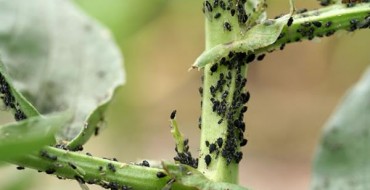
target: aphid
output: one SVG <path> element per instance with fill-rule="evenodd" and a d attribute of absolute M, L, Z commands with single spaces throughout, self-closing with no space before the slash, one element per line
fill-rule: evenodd
<path fill-rule="evenodd" d="M 176 112 L 178 111 L 174 110 L 173 110 L 170 115 L 170 119 L 174 119 L 176 115 Z"/>
<path fill-rule="evenodd" d="M 118 190 L 120 185 L 116 182 L 109 182 L 109 184 L 108 185 L 110 189 L 117 189 Z"/>
<path fill-rule="evenodd" d="M 203 95 L 203 87 L 199 87 L 199 89 L 198 90 L 201 96 Z"/>
<path fill-rule="evenodd" d="M 211 66 L 210 70 L 212 73 L 217 71 L 218 66 L 219 65 L 215 64 Z"/>
<path fill-rule="evenodd" d="M 312 24 L 317 27 L 318 27 L 318 28 L 322 26 L 322 23 L 319 21 L 313 21 Z"/>
<path fill-rule="evenodd" d="M 207 9 L 208 12 L 212 12 L 213 8 L 212 10 L 212 5 L 207 1 L 205 1 L 205 5 Z"/>
<path fill-rule="evenodd" d="M 97 136 L 99 135 L 100 127 L 98 126 L 96 126 L 94 131 L 94 135 Z"/>
<path fill-rule="evenodd" d="M 328 37 L 334 34 L 335 32 L 335 30 L 331 30 L 329 31 L 324 35 Z"/>
<path fill-rule="evenodd" d="M 116 168 L 115 167 L 112 163 L 108 163 L 107 168 L 113 172 L 116 172 Z"/>
<path fill-rule="evenodd" d="M 244 105 L 241 109 L 241 113 L 245 113 L 246 112 L 248 108 L 245 106 Z"/>
<path fill-rule="evenodd" d="M 88 152 L 85 154 L 88 156 L 92 156 L 92 154 Z"/>
<path fill-rule="evenodd" d="M 221 17 L 221 13 L 216 13 L 214 16 L 215 19 L 217 19 Z"/>
<path fill-rule="evenodd" d="M 224 22 L 224 28 L 229 31 L 232 31 L 232 27 L 229 22 Z"/>
<path fill-rule="evenodd" d="M 280 46 L 280 50 L 283 50 L 284 49 L 286 44 L 284 43 Z"/>
<path fill-rule="evenodd" d="M 201 129 L 201 124 L 202 120 L 201 115 L 198 119 L 198 128 Z"/>
<path fill-rule="evenodd" d="M 214 2 L 213 7 L 216 8 L 217 8 L 218 4 L 219 4 L 219 0 L 214 0 Z"/>
<path fill-rule="evenodd" d="M 232 9 L 230 10 L 231 16 L 234 16 L 236 11 L 234 10 L 236 9 Z"/>
<path fill-rule="evenodd" d="M 214 96 L 215 96 L 216 90 L 217 89 L 213 86 L 211 86 L 210 89 L 211 95 Z"/>
<path fill-rule="evenodd" d="M 48 168 L 50 169 L 46 169 L 45 172 L 48 174 L 52 174 L 56 172 L 57 171 L 53 168 Z"/>
<path fill-rule="evenodd" d="M 221 148 L 223 144 L 223 140 L 220 136 L 220 138 L 218 138 L 216 142 L 217 142 L 218 146 Z"/>
<path fill-rule="evenodd" d="M 256 57 L 254 53 L 252 53 L 248 55 L 246 61 L 246 63 L 249 63 L 254 61 L 255 57 Z"/>
<path fill-rule="evenodd" d="M 290 17 L 287 23 L 287 25 L 289 28 L 292 24 L 294 20 L 293 17 Z"/>
<path fill-rule="evenodd" d="M 26 168 L 22 166 L 17 166 L 16 169 L 19 170 L 24 170 Z"/>
<path fill-rule="evenodd" d="M 226 6 L 225 2 L 221 0 L 219 4 L 220 4 L 220 7 L 224 10 L 226 10 Z"/>
<path fill-rule="evenodd" d="M 240 98 L 241 96 L 241 102 L 244 104 L 248 102 L 250 98 L 250 94 L 251 93 L 247 92 L 244 94 L 245 93 L 241 94 Z"/>
<path fill-rule="evenodd" d="M 236 152 L 234 156 L 236 164 L 237 163 L 238 163 L 242 160 L 243 154 L 242 152 Z"/>
<path fill-rule="evenodd" d="M 357 24 L 359 21 L 356 19 L 351 19 L 350 22 L 350 24 Z"/>
<path fill-rule="evenodd" d="M 205 141 L 206 146 L 209 147 L 210 144 L 209 141 Z"/>
<path fill-rule="evenodd" d="M 150 165 L 148 161 L 147 160 L 143 160 L 141 165 L 146 167 L 150 167 Z"/>
<path fill-rule="evenodd" d="M 103 166 L 99 166 L 98 169 L 101 173 L 103 170 Z"/>
<path fill-rule="evenodd" d="M 211 156 L 210 155 L 206 155 L 204 159 L 205 159 L 205 162 L 208 167 L 211 162 Z"/>
<path fill-rule="evenodd" d="M 332 21 L 328 21 L 325 25 L 325 27 L 330 27 L 332 25 Z"/>
<path fill-rule="evenodd" d="M 228 96 L 229 92 L 228 91 L 224 91 L 224 93 L 222 95 L 222 99 L 224 99 Z"/>
<path fill-rule="evenodd" d="M 266 54 L 260 54 L 262 55 L 258 55 L 257 58 L 258 61 L 262 61 L 264 58 Z"/>
<path fill-rule="evenodd" d="M 209 153 L 212 153 L 217 149 L 216 144 L 212 143 L 209 145 Z"/>
<path fill-rule="evenodd" d="M 247 144 L 248 140 L 247 139 L 244 139 L 240 142 L 240 146 L 245 146 Z"/>
<path fill-rule="evenodd" d="M 167 176 L 165 173 L 161 172 L 157 172 L 156 175 L 158 178 L 162 178 Z"/>

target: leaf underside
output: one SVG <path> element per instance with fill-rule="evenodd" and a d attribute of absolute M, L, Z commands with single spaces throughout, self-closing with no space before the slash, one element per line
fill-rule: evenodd
<path fill-rule="evenodd" d="M 68 111 L 73 113 L 73 122 L 62 130 L 58 135 L 58 141 L 72 141 L 71 147 L 83 145 L 94 132 L 100 121 L 102 121 L 104 112 L 116 88 L 125 82 L 125 75 L 122 68 L 122 58 L 119 50 L 112 40 L 109 32 L 99 24 L 85 15 L 68 0 L 36 0 L 32 1 L 14 0 L 0 0 L 0 52 L 6 68 L 14 85 L 36 108 L 42 114 L 49 114 L 55 112 Z"/>

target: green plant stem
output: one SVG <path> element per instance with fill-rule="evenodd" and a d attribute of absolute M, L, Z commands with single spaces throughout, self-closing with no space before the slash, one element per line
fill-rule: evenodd
<path fill-rule="evenodd" d="M 237 184 L 238 182 L 238 164 L 234 162 L 228 164 L 226 159 L 221 154 L 221 147 L 216 153 L 210 154 L 209 149 L 205 142 L 215 143 L 218 138 L 222 138 L 225 143 L 228 132 L 226 118 L 221 124 L 217 123 L 223 118 L 213 111 L 212 94 L 210 91 L 211 86 L 215 86 L 221 73 L 226 73 L 231 72 L 233 77 L 229 82 L 229 95 L 227 98 L 227 104 L 230 105 L 235 94 L 235 84 L 236 70 L 234 69 L 229 70 L 227 67 L 218 67 L 218 69 L 215 73 L 210 71 L 212 64 L 208 64 L 204 69 L 203 89 L 201 123 L 201 129 L 200 152 L 198 170 L 204 174 L 208 178 L 213 181 Z M 236 18 L 229 15 L 227 11 L 218 10 L 224 15 L 219 19 L 214 19 L 211 14 L 206 14 L 205 29 L 206 27 L 206 50 L 210 49 L 217 45 L 240 39 L 242 37 L 244 28 L 241 28 Z M 224 26 L 224 22 L 225 20 L 232 25 L 232 31 L 228 31 Z M 205 162 L 205 158 L 207 155 L 211 155 L 211 161 L 209 165 Z M 244 66 L 241 70 L 241 75 L 245 76 L 246 74 L 247 66 Z M 239 150 L 238 146 L 235 150 Z"/>
<path fill-rule="evenodd" d="M 52 147 L 46 147 L 42 149 L 50 156 L 56 156 L 57 160 L 50 159 L 40 156 L 40 154 L 31 154 L 15 160 L 12 160 L 11 163 L 21 166 L 35 169 L 39 171 L 55 170 L 54 174 L 60 178 L 71 179 L 76 179 L 76 176 L 80 177 L 87 183 L 96 184 L 104 187 L 110 184 L 115 183 L 121 186 L 125 185 L 134 189 L 155 189 L 159 190 L 163 188 L 170 179 L 168 176 L 161 178 L 156 177 L 157 172 L 165 172 L 163 169 L 139 166 L 139 165 L 121 163 L 105 159 L 95 157 L 75 152 L 68 151 Z M 181 185 L 174 183 L 173 185 L 174 189 L 189 190 L 194 188 L 185 187 Z M 115 168 L 115 172 L 109 169 L 108 164 L 112 164 Z M 74 169 L 71 164 L 77 168 Z"/>

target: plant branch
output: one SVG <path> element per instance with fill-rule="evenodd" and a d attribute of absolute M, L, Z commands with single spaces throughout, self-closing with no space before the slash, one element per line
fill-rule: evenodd
<path fill-rule="evenodd" d="M 284 49 L 285 45 L 289 43 L 300 42 L 307 39 L 311 40 L 317 37 L 330 37 L 338 31 L 343 30 L 351 32 L 361 29 L 368 29 L 370 26 L 370 3 L 359 3 L 352 7 L 349 7 L 345 4 L 338 4 L 329 6 L 319 9 L 293 15 L 293 21 L 291 25 L 285 25 L 282 30 L 280 35 L 275 42 L 265 46 L 254 48 L 255 44 L 251 44 L 250 39 L 236 38 L 222 42 L 218 41 L 219 43 L 209 48 L 199 56 L 191 68 L 201 68 L 206 65 L 219 61 L 221 57 L 225 57 L 230 52 L 245 52 L 252 51 L 257 55 L 261 55 L 270 52 L 272 52 L 277 49 Z M 289 15 L 286 15 L 274 20 L 270 20 L 260 24 L 264 25 L 269 22 L 274 23 L 284 22 Z"/>
<path fill-rule="evenodd" d="M 31 154 L 9 162 L 24 167 L 31 168 L 51 174 L 55 175 L 62 179 L 72 179 L 77 181 L 82 184 L 86 183 L 99 185 L 105 188 L 118 189 L 161 189 L 167 185 L 167 182 L 171 180 L 171 178 L 165 174 L 165 170 L 158 168 L 148 167 L 132 164 L 118 163 L 120 162 L 95 157 L 75 152 L 68 151 L 52 147 L 45 147 L 37 154 Z M 175 189 L 187 190 L 194 189 L 192 188 L 183 186 L 175 182 L 172 184 Z"/>

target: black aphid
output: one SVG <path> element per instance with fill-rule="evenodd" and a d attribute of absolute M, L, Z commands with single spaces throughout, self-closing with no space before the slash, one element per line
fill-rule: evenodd
<path fill-rule="evenodd" d="M 325 27 L 330 27 L 332 25 L 332 21 L 328 21 L 325 25 Z"/>
<path fill-rule="evenodd" d="M 312 24 L 317 27 L 318 27 L 318 28 L 322 26 L 322 23 L 319 21 L 313 21 Z"/>
<path fill-rule="evenodd" d="M 216 144 L 212 143 L 209 145 L 209 153 L 212 153 L 217 149 Z"/>
<path fill-rule="evenodd" d="M 147 160 L 143 160 L 141 165 L 146 167 L 150 167 L 150 165 L 148 161 Z"/>
<path fill-rule="evenodd" d="M 224 28 L 229 31 L 232 31 L 232 27 L 230 23 L 228 22 L 224 22 Z"/>
<path fill-rule="evenodd" d="M 211 156 L 210 155 L 206 155 L 204 159 L 205 159 L 205 162 L 208 167 L 211 162 Z"/>
<path fill-rule="evenodd" d="M 217 63 L 213 65 L 212 65 L 210 69 L 210 70 L 212 73 L 217 71 L 218 66 Z"/>
<path fill-rule="evenodd" d="M 170 115 L 170 119 L 174 119 L 176 115 L 176 112 L 178 111 L 174 110 L 173 110 Z"/>
<path fill-rule="evenodd" d="M 212 12 L 213 9 L 211 4 L 207 1 L 205 1 L 205 5 L 207 9 L 208 12 Z"/>
<path fill-rule="evenodd" d="M 115 172 L 116 172 L 116 168 L 115 167 L 112 163 L 108 163 L 107 167 L 110 171 Z"/>
<path fill-rule="evenodd" d="M 56 172 L 57 171 L 53 168 L 49 168 L 44 171 L 48 174 L 52 174 Z"/>
<path fill-rule="evenodd" d="M 240 142 L 240 146 L 245 146 L 247 144 L 248 140 L 247 139 L 244 139 Z"/>
<path fill-rule="evenodd" d="M 293 17 L 291 17 L 288 19 L 287 26 L 290 27 L 292 25 L 294 20 Z"/>
<path fill-rule="evenodd" d="M 264 59 L 266 54 L 260 54 L 262 55 L 258 55 L 257 58 L 258 61 L 262 61 Z"/>
<path fill-rule="evenodd" d="M 215 19 L 217 19 L 221 17 L 221 13 L 216 13 L 214 16 Z"/>
<path fill-rule="evenodd" d="M 157 172 L 156 175 L 158 178 L 162 178 L 167 176 L 165 173 L 161 172 Z"/>
<path fill-rule="evenodd" d="M 218 146 L 221 148 L 223 144 L 223 140 L 220 136 L 220 138 L 218 138 L 216 142 L 217 142 Z"/>

